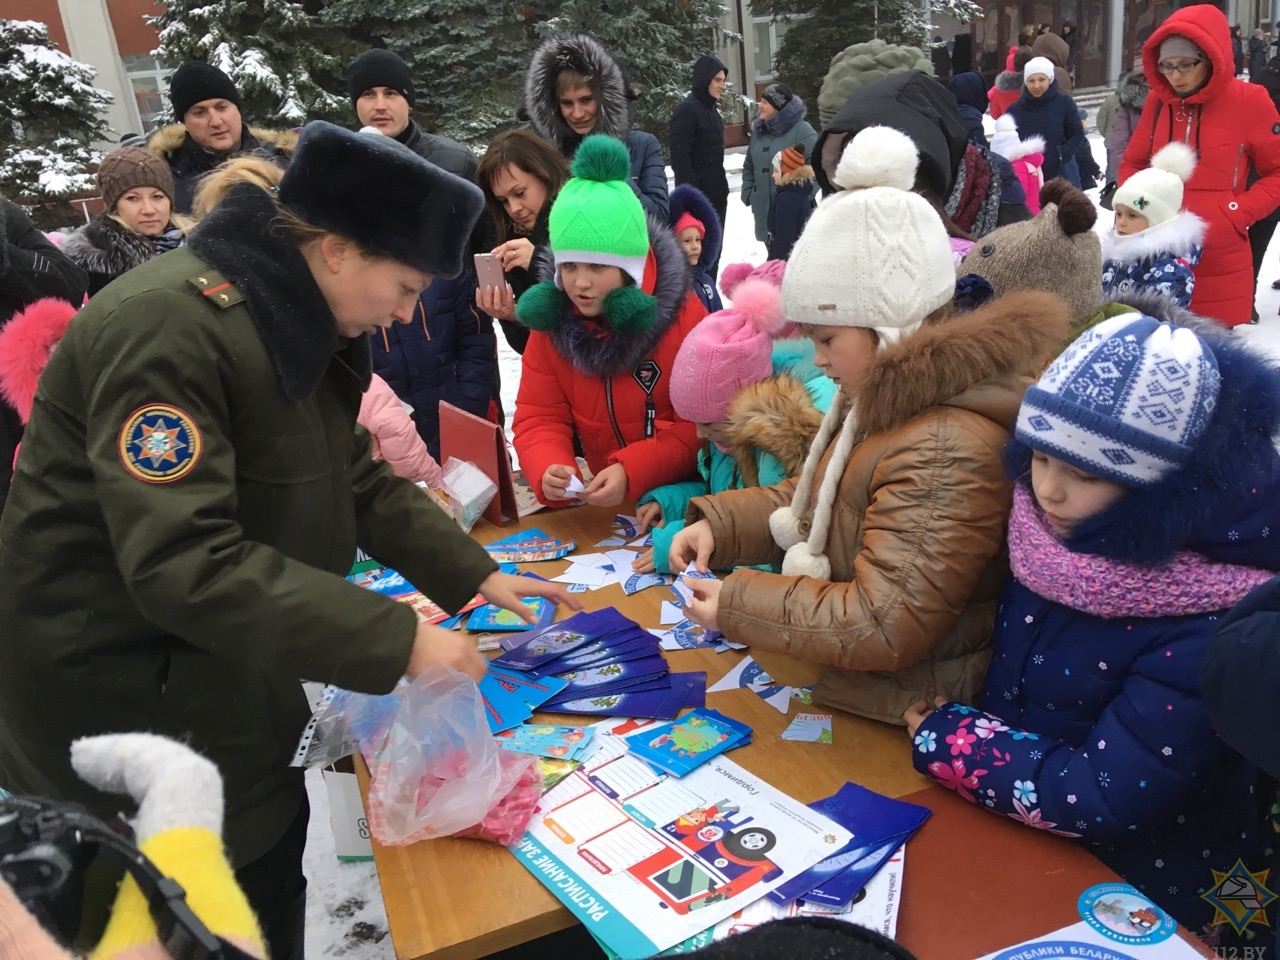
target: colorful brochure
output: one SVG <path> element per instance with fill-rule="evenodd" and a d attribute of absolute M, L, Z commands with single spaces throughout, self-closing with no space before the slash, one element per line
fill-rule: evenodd
<path fill-rule="evenodd" d="M 592 727 L 539 725 L 524 724 L 495 735 L 495 742 L 504 749 L 555 759 L 580 760 L 592 751 Z"/>
<path fill-rule="evenodd" d="M 534 633 L 521 645 L 499 656 L 492 661 L 495 665 L 520 670 L 530 670 L 556 659 L 618 628 L 633 623 L 611 608 L 604 611 L 577 614 Z"/>
<path fill-rule="evenodd" d="M 606 694 L 560 703 L 555 707 L 558 712 L 579 714 L 672 720 L 684 707 L 704 706 L 706 675 L 702 672 L 668 674 L 670 686 L 664 689 Z"/>
<path fill-rule="evenodd" d="M 627 737 L 631 754 L 678 777 L 684 776 L 719 754 L 749 742 L 752 728 L 712 709 L 700 708 L 691 711 L 676 721 Z"/>

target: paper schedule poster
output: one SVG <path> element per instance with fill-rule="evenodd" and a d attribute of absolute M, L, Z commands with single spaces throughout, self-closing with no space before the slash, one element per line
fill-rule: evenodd
<path fill-rule="evenodd" d="M 645 958 L 681 942 L 728 917 L 849 842 L 851 833 L 721 756 L 680 779 L 667 777 L 633 756 L 608 750 L 613 735 L 597 734 L 604 763 L 592 755 L 581 768 L 544 795 L 523 840 L 509 849 L 591 932 L 626 960 Z"/>

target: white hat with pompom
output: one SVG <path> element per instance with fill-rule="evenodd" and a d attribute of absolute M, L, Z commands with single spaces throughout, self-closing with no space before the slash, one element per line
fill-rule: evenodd
<path fill-rule="evenodd" d="M 937 212 L 925 199 L 911 192 L 920 158 L 911 139 L 896 129 L 876 125 L 860 131 L 845 148 L 832 180 L 841 190 L 819 203 L 792 252 L 782 286 L 786 316 L 797 323 L 874 328 L 883 342 L 895 342 L 954 296 L 955 272 L 947 232 Z"/>
<path fill-rule="evenodd" d="M 1184 196 L 1184 184 L 1192 177 L 1196 164 L 1195 152 L 1183 142 L 1173 141 L 1161 148 L 1151 159 L 1149 167 L 1133 174 L 1115 191 L 1112 205 L 1124 205 L 1148 219 L 1148 228 L 1173 220 L 1180 213 Z"/>
<path fill-rule="evenodd" d="M 954 297 L 955 271 L 947 234 L 939 215 L 925 199 L 913 193 L 919 156 L 911 139 L 895 129 L 877 126 L 864 129 L 846 146 L 832 180 L 842 189 L 819 204 L 793 250 L 783 280 L 784 310 L 791 321 L 816 325 L 870 328 L 876 332 L 881 346 L 896 342 L 918 328 L 923 320 Z M 774 511 L 768 521 L 773 539 L 785 552 L 781 573 L 830 580 L 831 568 L 826 549 L 836 492 L 858 433 L 856 401 L 848 397 L 832 403 L 812 444 L 789 504 Z M 829 446 L 834 446 L 816 490 L 817 469 Z"/>

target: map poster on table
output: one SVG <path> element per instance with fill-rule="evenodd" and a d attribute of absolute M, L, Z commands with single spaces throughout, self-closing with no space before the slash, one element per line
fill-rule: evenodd
<path fill-rule="evenodd" d="M 596 736 L 604 748 L 543 796 L 524 839 L 509 850 L 596 936 L 625 960 L 652 956 L 729 917 L 791 877 L 807 869 L 851 841 L 851 833 L 721 756 L 680 779 L 667 777 L 632 755 L 607 748 L 612 736 Z"/>

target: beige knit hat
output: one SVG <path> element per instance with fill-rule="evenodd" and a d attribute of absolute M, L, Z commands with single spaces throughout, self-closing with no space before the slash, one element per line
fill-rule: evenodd
<path fill-rule="evenodd" d="M 981 238 L 964 258 L 957 272 L 961 275 L 974 274 L 987 279 L 996 298 L 1016 290 L 1037 290 L 1057 294 L 1068 304 L 1074 326 L 1079 326 L 1089 321 L 1101 300 L 1102 257 L 1100 239 L 1092 230 L 1097 217 L 1096 208 L 1087 196 L 1062 179 L 1056 179 L 1044 185 L 1040 195 L 1042 210 L 1035 218 L 1001 227 Z"/>
<path fill-rule="evenodd" d="M 120 197 L 125 193 L 137 187 L 153 187 L 161 191 L 172 201 L 175 192 L 172 174 L 168 163 L 160 157 L 141 147 L 121 147 L 108 154 L 100 163 L 97 176 L 103 202 L 108 212 L 113 212 Z"/>
<path fill-rule="evenodd" d="M 818 205 L 794 249 L 783 278 L 784 313 L 794 322 L 817 325 L 859 327 L 875 330 L 880 346 L 894 343 L 918 329 L 925 318 L 954 297 L 955 275 L 947 232 L 933 206 L 911 191 L 920 157 L 911 138 L 893 128 L 874 126 L 862 130 L 846 145 L 832 181 L 842 189 Z M 830 563 L 825 552 L 836 492 L 858 432 L 856 403 L 842 404 L 838 400 L 829 407 L 808 454 L 790 504 L 775 511 L 768 522 L 775 541 L 786 553 L 781 573 L 830 579 Z M 838 427 L 839 435 L 815 502 L 808 531 L 804 527 L 812 498 L 815 473 Z"/>

